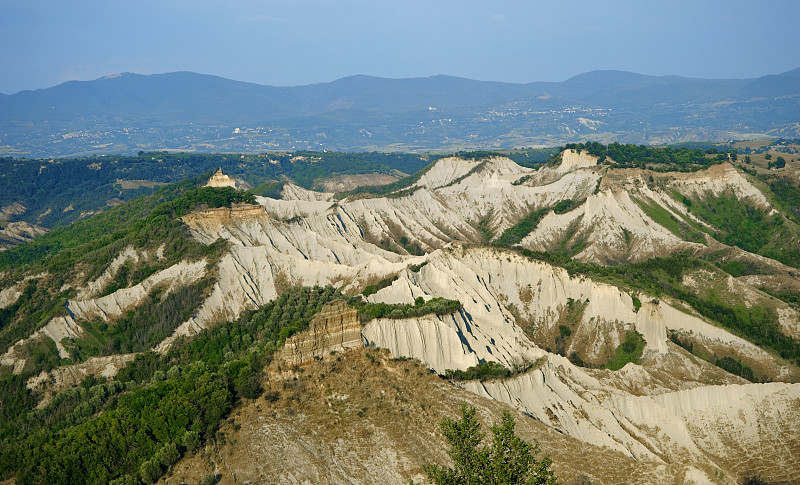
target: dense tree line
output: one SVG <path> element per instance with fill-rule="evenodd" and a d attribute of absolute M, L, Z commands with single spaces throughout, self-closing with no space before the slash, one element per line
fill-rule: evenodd
<path fill-rule="evenodd" d="M 306 188 L 312 188 L 320 178 L 334 175 L 368 173 L 388 173 L 395 170 L 411 174 L 423 168 L 430 160 L 415 154 L 370 152 L 358 153 L 318 152 L 275 153 L 256 155 L 152 152 L 140 152 L 137 156 L 115 155 L 60 159 L 17 159 L 6 157 L 0 159 L 0 206 L 6 206 L 20 201 L 27 209 L 20 219 L 52 228 L 64 226 L 79 219 L 81 214 L 106 209 L 109 201 L 128 201 L 153 192 L 151 183 L 125 189 L 119 180 L 128 180 L 161 183 L 175 183 L 184 179 L 209 173 L 220 167 L 226 174 L 242 179 L 255 186 L 287 178 Z"/>
<path fill-rule="evenodd" d="M 579 152 L 585 151 L 599 158 L 598 162 L 607 164 L 620 168 L 645 168 L 657 171 L 694 171 L 703 169 L 728 159 L 727 156 L 708 158 L 706 152 L 698 148 L 693 149 L 685 147 L 650 147 L 641 145 L 613 143 L 606 145 L 596 142 L 574 143 L 565 145 L 564 149 L 573 149 Z"/>
<path fill-rule="evenodd" d="M 506 378 L 512 376 L 512 371 L 501 364 L 493 361 L 486 361 L 470 367 L 466 370 L 451 369 L 447 369 L 444 374 L 445 378 L 453 380 L 478 380 L 483 381 L 493 379 Z"/>
<path fill-rule="evenodd" d="M 369 321 L 376 318 L 389 318 L 396 319 L 417 317 L 430 314 L 441 315 L 451 314 L 462 309 L 461 303 L 456 300 L 450 300 L 442 298 L 434 298 L 427 300 L 421 297 L 416 298 L 414 304 L 401 304 L 373 303 L 365 301 L 359 296 L 347 298 L 348 303 L 359 311 L 362 322 Z"/>

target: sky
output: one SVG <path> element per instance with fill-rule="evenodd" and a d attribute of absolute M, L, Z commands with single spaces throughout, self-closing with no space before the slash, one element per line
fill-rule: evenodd
<path fill-rule="evenodd" d="M 800 0 L 640 0 L 634 1 L 592 0 L 539 1 L 535 0 L 285 0 L 281 1 L 163 0 L 0 0 L 0 93 L 12 94 L 21 90 L 45 88 L 70 80 L 89 80 L 121 72 L 149 74 L 179 71 L 191 71 L 262 84 L 286 86 L 326 82 L 357 74 L 394 78 L 419 77 L 443 74 L 474 79 L 520 83 L 563 80 L 591 70 L 614 69 L 653 75 L 674 75 L 705 78 L 751 78 L 780 73 L 800 67 Z"/>

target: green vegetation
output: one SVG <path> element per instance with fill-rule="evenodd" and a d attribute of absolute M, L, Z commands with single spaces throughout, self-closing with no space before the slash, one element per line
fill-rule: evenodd
<path fill-rule="evenodd" d="M 267 197 L 275 199 L 281 199 L 281 192 L 283 188 L 284 184 L 283 182 L 265 182 L 260 184 L 249 191 L 251 193 L 255 195 Z"/>
<path fill-rule="evenodd" d="M 418 181 L 435 163 L 439 159 L 448 155 L 428 155 L 421 159 L 427 166 L 420 165 L 415 171 L 401 170 L 407 173 L 413 173 L 413 175 L 384 186 L 370 186 L 360 187 L 352 191 L 336 194 L 341 198 L 348 196 L 359 195 L 402 197 L 409 195 L 414 191 L 408 188 Z M 452 155 L 464 159 L 480 161 L 493 157 L 505 157 L 510 158 L 520 165 L 532 168 L 538 168 L 554 154 L 559 149 L 532 149 L 505 151 L 487 151 L 457 152 Z M 482 162 L 472 169 L 466 174 L 452 181 L 447 185 L 454 185 L 480 170 L 486 164 Z M 517 184 L 523 182 L 517 180 Z M 362 171 L 357 173 L 366 173 Z"/>
<path fill-rule="evenodd" d="M 606 146 L 597 142 L 587 142 L 589 143 L 566 144 L 564 149 L 573 149 L 579 152 L 585 150 L 589 153 L 599 158 L 598 163 L 607 164 L 617 168 L 639 168 L 662 172 L 671 171 L 690 172 L 704 169 L 709 166 L 720 163 L 728 159 L 727 154 L 721 157 L 707 157 L 707 153 L 698 148 L 693 149 L 686 147 L 651 147 L 640 145 L 612 143 Z M 714 154 L 718 153 L 715 148 Z"/>
<path fill-rule="evenodd" d="M 632 294 L 631 296 L 633 305 L 634 307 L 634 313 L 638 313 L 642 305 L 641 301 L 636 294 Z"/>
<path fill-rule="evenodd" d="M 724 263 L 719 263 L 718 265 L 721 269 L 729 274 L 734 277 L 738 277 L 743 276 L 749 274 L 759 274 L 748 271 L 748 266 L 745 262 L 737 261 L 731 261 Z"/>
<path fill-rule="evenodd" d="M 391 286 L 392 283 L 398 279 L 398 275 L 381 280 L 380 282 L 374 285 L 370 285 L 366 287 L 362 293 L 365 298 L 377 292 L 381 289 Z"/>
<path fill-rule="evenodd" d="M 522 185 L 533 177 L 533 175 L 529 174 L 525 175 L 514 181 L 512 183 L 513 186 L 517 186 Z"/>
<path fill-rule="evenodd" d="M 691 209 L 692 213 L 713 227 L 713 237 L 726 244 L 739 247 L 748 251 L 774 259 L 793 267 L 800 267 L 800 248 L 798 241 L 800 230 L 796 225 L 779 214 L 770 215 L 767 211 L 755 207 L 737 198 L 732 194 L 715 197 L 708 197 L 703 200 L 695 201 Z"/>
<path fill-rule="evenodd" d="M 584 201 L 574 201 L 570 199 L 565 199 L 558 202 L 552 209 L 554 213 L 559 214 L 563 214 L 569 212 L 580 205 Z"/>
<path fill-rule="evenodd" d="M 791 178 L 784 176 L 777 177 L 769 176 L 763 176 L 762 179 L 769 184 L 769 188 L 775 196 L 772 203 L 776 205 L 796 223 L 800 223 L 800 187 Z"/>
<path fill-rule="evenodd" d="M 6 349 L 11 345 L 19 340 L 28 336 L 53 317 L 66 314 L 64 306 L 68 292 L 56 291 L 52 293 L 45 283 L 35 280 L 29 280 L 23 289 L 22 295 L 10 306 L 0 310 L 0 349 Z"/>
<path fill-rule="evenodd" d="M 461 302 L 454 300 L 449 300 L 442 298 L 436 298 L 426 301 L 422 298 L 417 298 L 414 304 L 397 304 L 375 303 L 366 302 L 359 296 L 347 298 L 348 304 L 358 310 L 362 322 L 367 322 L 376 318 L 389 318 L 396 319 L 416 317 L 429 314 L 444 315 L 456 312 L 462 309 Z"/>
<path fill-rule="evenodd" d="M 418 243 L 414 243 L 412 244 L 406 236 L 401 236 L 398 241 L 407 252 L 412 255 L 417 255 L 417 256 L 425 254 L 421 247 L 420 247 Z"/>
<path fill-rule="evenodd" d="M 755 376 L 753 371 L 750 367 L 739 360 L 729 356 L 721 358 L 721 359 L 714 355 L 709 355 L 704 352 L 696 351 L 692 342 L 688 339 L 682 339 L 674 332 L 670 332 L 669 338 L 672 342 L 681 347 L 690 353 L 707 361 L 733 374 L 744 378 L 752 382 L 761 382 Z"/>
<path fill-rule="evenodd" d="M 442 187 L 450 187 L 456 185 L 472 175 L 477 173 L 481 171 L 486 165 L 488 160 L 483 160 L 473 167 L 468 171 L 464 174 L 454 179 L 447 184 Z M 469 157 L 460 157 L 463 158 L 471 158 Z"/>
<path fill-rule="evenodd" d="M 765 287 L 760 287 L 759 289 L 764 292 L 787 303 L 800 307 L 800 293 L 793 291 L 775 291 Z"/>
<path fill-rule="evenodd" d="M 481 236 L 482 242 L 487 244 L 491 241 L 495 234 L 489 229 L 489 224 L 492 217 L 492 213 L 491 212 L 480 220 L 477 226 L 477 228 Z"/>
<path fill-rule="evenodd" d="M 419 181 L 423 175 L 429 171 L 434 165 L 438 157 L 430 156 L 429 157 L 420 159 L 428 164 L 422 167 L 411 175 L 403 178 L 393 183 L 381 186 L 369 186 L 359 187 L 352 191 L 337 194 L 337 198 L 343 198 L 349 196 L 377 196 L 400 197 L 408 195 L 414 192 L 409 187 Z"/>
<path fill-rule="evenodd" d="M 502 156 L 509 158 L 519 165 L 531 168 L 538 169 L 552 157 L 559 152 L 559 148 L 541 148 L 537 149 L 531 148 L 497 152 Z"/>
<path fill-rule="evenodd" d="M 493 241 L 494 245 L 509 247 L 519 243 L 523 239 L 535 229 L 540 221 L 550 210 L 550 208 L 542 208 L 531 212 L 520 220 L 513 226 L 505 230 L 498 238 Z"/>
<path fill-rule="evenodd" d="M 192 241 L 188 236 L 188 230 L 177 218 L 197 208 L 230 206 L 234 203 L 242 202 L 255 203 L 252 194 L 227 188 L 195 188 L 208 177 L 202 176 L 176 184 L 163 187 L 154 193 L 66 227 L 55 230 L 28 243 L 0 253 L 0 270 L 46 270 L 51 273 L 62 274 L 72 271 L 79 262 L 91 266 L 87 277 L 97 276 L 107 263 L 126 246 L 154 249 L 161 244 L 165 245 L 163 264 L 174 264 L 179 257 L 197 259 L 219 250 L 219 246 L 208 246 Z"/>
<path fill-rule="evenodd" d="M 413 273 L 418 273 L 421 269 L 423 267 L 427 265 L 429 261 L 423 261 L 422 263 L 408 266 L 408 270 Z"/>
<path fill-rule="evenodd" d="M 67 347 L 75 360 L 82 361 L 91 356 L 123 353 L 140 352 L 154 347 L 165 338 L 172 334 L 179 325 L 187 320 L 199 307 L 213 284 L 212 278 L 206 278 L 196 283 L 180 287 L 163 298 L 159 287 L 149 294 L 146 300 L 134 310 L 129 311 L 122 317 L 112 324 L 101 322 L 92 322 L 81 324 L 87 334 L 83 337 L 74 341 Z"/>
<path fill-rule="evenodd" d="M 475 485 L 479 484 L 496 485 L 555 485 L 559 482 L 550 467 L 552 463 L 549 457 L 536 458 L 540 451 L 539 443 L 535 441 L 532 445 L 514 435 L 515 421 L 509 412 L 504 412 L 500 425 L 490 426 L 494 438 L 489 445 L 483 443 L 486 434 L 481 431 L 481 426 L 475 417 L 476 409 L 462 404 L 462 417 L 460 421 L 445 419 L 440 426 L 450 448 L 448 452 L 453 462 L 453 468 L 447 468 L 436 465 L 422 465 L 429 482 L 438 485 Z"/>
<path fill-rule="evenodd" d="M 642 335 L 634 330 L 628 330 L 625 336 L 625 340 L 616 348 L 615 353 L 603 367 L 613 370 L 619 370 L 628 363 L 638 363 L 642 355 L 646 343 Z"/>
<path fill-rule="evenodd" d="M 704 242 L 705 240 L 700 230 L 687 222 L 680 220 L 672 213 L 658 204 L 654 201 L 645 202 L 635 197 L 631 197 L 644 212 L 646 215 L 681 239 L 697 242 Z"/>
<path fill-rule="evenodd" d="M 566 349 L 568 348 L 573 331 L 580 323 L 589 301 L 588 299 L 584 300 L 575 300 L 569 297 L 565 306 L 559 308 L 560 312 L 558 322 L 559 333 L 554 342 L 555 346 L 552 351 L 557 354 L 562 356 L 566 356 Z M 533 330 L 530 326 L 528 331 Z M 551 351 L 549 347 L 545 350 Z M 581 361 L 580 365 L 583 366 L 583 362 Z"/>
<path fill-rule="evenodd" d="M 740 360 L 728 356 L 714 359 L 713 364 L 732 374 L 742 377 L 752 382 L 756 382 L 752 368 L 742 363 Z"/>
<path fill-rule="evenodd" d="M 165 356 L 145 351 L 120 371 L 112 382 L 87 377 L 80 387 L 63 390 L 46 406 L 36 410 L 37 397 L 24 384 L 33 373 L 0 376 L 0 479 L 15 477 L 18 483 L 78 484 L 83 483 L 104 484 L 121 478 L 137 483 L 152 483 L 185 453 L 215 439 L 218 427 L 238 401 L 258 398 L 262 393 L 262 369 L 288 337 L 307 328 L 314 315 L 328 302 L 346 297 L 333 288 L 290 288 L 273 301 L 256 310 L 246 312 L 235 321 L 224 323 L 203 332 L 192 339 L 179 339 Z M 362 312 L 392 318 L 436 312 L 456 311 L 460 304 L 439 299 L 407 305 L 368 304 L 359 297 L 350 297 L 350 301 Z M 115 345 L 115 338 L 128 332 L 143 332 L 137 339 L 153 341 L 152 335 L 165 329 L 131 329 L 132 322 L 118 324 L 122 328 L 95 340 L 92 348 L 86 341 L 83 350 L 103 351 Z M 158 311 L 159 303 L 154 295 L 154 308 L 134 317 L 140 323 Z M 31 348 L 33 354 L 49 355 L 52 350 Z M 43 338 L 41 345 L 51 345 L 52 341 Z"/>
<path fill-rule="evenodd" d="M 430 161 L 416 154 L 403 153 L 359 152 L 348 153 L 344 152 L 327 152 L 300 151 L 290 154 L 269 154 L 271 159 L 279 162 L 278 166 L 284 175 L 292 179 L 296 184 L 308 189 L 320 188 L 316 184 L 320 179 L 338 175 L 346 175 L 370 173 L 390 173 L 395 170 L 413 174 L 427 165 Z"/>
<path fill-rule="evenodd" d="M 180 183 L 164 187 L 154 193 L 67 227 L 56 230 L 24 245 L 0 253 L 0 269 L 10 270 L 7 279 L 19 277 L 23 271 L 48 273 L 41 278 L 29 281 L 17 302 L 2 311 L 0 330 L 0 349 L 6 349 L 14 342 L 29 335 L 55 316 L 66 315 L 65 300 L 74 296 L 74 290 L 64 284 L 75 279 L 76 268 L 81 271 L 86 281 L 98 276 L 115 256 L 128 246 L 153 252 L 163 246 L 162 257 L 136 263 L 126 263 L 103 293 L 107 294 L 119 288 L 133 286 L 151 274 L 184 260 L 199 260 L 205 258 L 211 265 L 221 256 L 227 244 L 221 240 L 207 246 L 190 238 L 188 227 L 177 218 L 199 208 L 228 206 L 240 202 L 254 202 L 252 194 L 227 188 L 194 188 L 197 179 Z M 158 289 L 142 309 L 151 313 L 135 316 L 127 315 L 117 327 L 100 324 L 88 325 L 89 333 L 81 342 L 76 342 L 77 357 L 84 357 L 146 346 L 176 327 L 175 320 L 194 311 L 199 303 L 200 294 L 212 283 L 206 280 L 202 285 L 194 285 L 175 292 L 161 301 Z M 146 336 L 145 341 L 133 342 Z"/>
<path fill-rule="evenodd" d="M 505 157 L 512 160 L 519 165 L 537 169 L 553 157 L 559 153 L 560 149 L 556 148 L 540 148 L 542 149 L 526 148 L 528 149 L 491 151 L 467 151 L 454 153 L 453 156 L 465 159 L 470 159 L 478 161 L 494 157 Z"/>
<path fill-rule="evenodd" d="M 0 172 L 6 176 L 0 179 L 0 206 L 7 206 L 19 201 L 28 209 L 19 219 L 51 228 L 65 226 L 79 219 L 81 214 L 106 209 L 109 203 L 131 200 L 153 193 L 155 186 L 202 175 L 207 179 L 214 170 L 221 168 L 228 175 L 244 181 L 256 187 L 254 194 L 272 197 L 278 195 L 281 180 L 288 178 L 304 188 L 313 188 L 320 178 L 346 174 L 406 172 L 415 173 L 429 163 L 430 158 L 414 154 L 369 152 L 350 153 L 301 151 L 293 153 L 273 153 L 258 155 L 148 152 L 141 152 L 136 156 L 99 156 L 65 159 L 39 159 L 31 160 L 0 157 Z M 135 183 L 125 184 L 118 181 L 130 181 Z"/>
<path fill-rule="evenodd" d="M 492 245 L 507 247 L 516 245 L 536 228 L 543 217 L 552 210 L 557 214 L 562 214 L 571 211 L 582 203 L 582 201 L 573 201 L 569 199 L 558 201 L 553 207 L 546 207 L 532 211 L 527 215 L 519 220 L 515 225 L 507 229 L 498 237 L 492 241 Z"/>
<path fill-rule="evenodd" d="M 449 369 L 445 371 L 444 378 L 452 380 L 478 380 L 483 381 L 491 379 L 497 379 L 510 377 L 513 373 L 501 364 L 493 361 L 485 361 L 469 368 L 465 371 Z"/>
<path fill-rule="evenodd" d="M 690 340 L 686 339 L 681 339 L 676 332 L 672 332 L 669 334 L 669 338 L 672 342 L 688 351 L 690 353 L 694 353 L 694 349 L 693 344 Z"/>

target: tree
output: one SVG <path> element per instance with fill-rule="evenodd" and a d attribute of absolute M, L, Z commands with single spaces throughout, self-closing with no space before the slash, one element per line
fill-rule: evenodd
<path fill-rule="evenodd" d="M 462 419 L 457 421 L 445 419 L 440 425 L 444 435 L 450 445 L 449 454 L 454 464 L 454 468 L 445 468 L 438 465 L 424 465 L 423 468 L 428 476 L 428 480 L 437 485 L 557 485 L 557 479 L 550 468 L 551 460 L 546 456 L 540 459 L 535 458 L 540 451 L 538 441 L 532 445 L 517 437 L 514 432 L 515 421 L 509 412 L 504 412 L 500 425 L 489 427 L 494 435 L 490 446 L 482 445 L 485 434 L 475 416 L 476 411 L 474 407 L 462 405 Z"/>

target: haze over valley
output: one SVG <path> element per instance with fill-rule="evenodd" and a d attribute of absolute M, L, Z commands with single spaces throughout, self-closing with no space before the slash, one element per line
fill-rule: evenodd
<path fill-rule="evenodd" d="M 293 87 L 265 86 L 187 72 L 143 76 L 129 73 L 106 76 L 94 81 L 70 82 L 46 89 L 0 96 L 0 152 L 15 156 L 56 157 L 163 150 L 214 152 L 253 152 L 303 150 L 437 152 L 552 146 L 583 140 L 644 144 L 663 144 L 692 141 L 722 141 L 745 138 L 794 138 L 800 135 L 796 112 L 800 111 L 800 69 L 749 79 L 695 79 L 672 76 L 648 76 L 622 71 L 592 71 L 561 82 L 518 84 L 478 81 L 449 76 L 403 79 L 352 76 L 332 82 Z"/>

